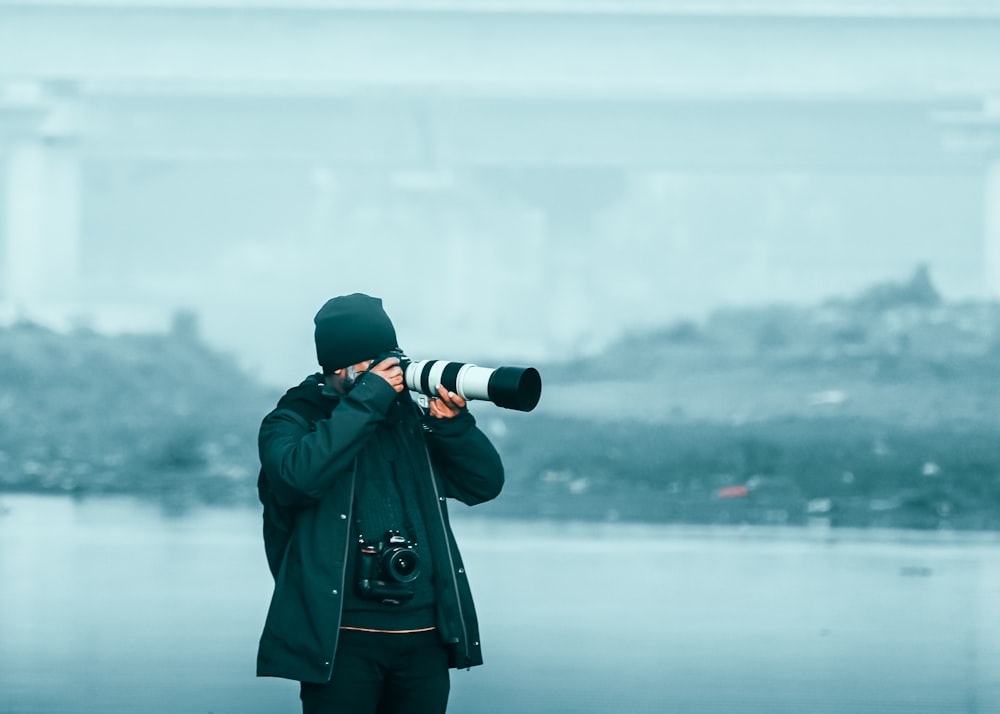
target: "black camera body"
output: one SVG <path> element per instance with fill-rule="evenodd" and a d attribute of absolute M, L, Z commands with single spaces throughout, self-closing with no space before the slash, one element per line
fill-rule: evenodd
<path fill-rule="evenodd" d="M 399 530 L 389 530 L 381 540 L 375 541 L 360 540 L 358 555 L 358 592 L 363 598 L 377 601 L 389 605 L 399 605 L 412 599 L 415 591 L 408 586 L 422 574 L 421 559 L 415 548 L 417 544 L 403 536 Z"/>
<path fill-rule="evenodd" d="M 399 367 L 405 372 L 411 363 L 411 361 L 403 351 L 397 348 L 383 352 L 372 359 L 372 367 L 386 359 L 396 357 L 399 361 Z"/>

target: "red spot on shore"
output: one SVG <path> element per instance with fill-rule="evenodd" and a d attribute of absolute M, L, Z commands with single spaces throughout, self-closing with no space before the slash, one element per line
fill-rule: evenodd
<path fill-rule="evenodd" d="M 746 485 L 739 485 L 737 486 L 731 486 L 720 489 L 718 493 L 718 498 L 722 499 L 737 498 L 744 498 L 748 496 L 749 490 Z"/>

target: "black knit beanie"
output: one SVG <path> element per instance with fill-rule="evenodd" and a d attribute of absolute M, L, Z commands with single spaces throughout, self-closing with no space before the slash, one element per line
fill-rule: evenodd
<path fill-rule="evenodd" d="M 318 361 L 326 373 L 373 358 L 386 351 L 397 348 L 397 339 L 393 325 L 383 309 L 381 299 L 358 293 L 336 297 L 327 301 L 315 316 L 315 339 Z"/>

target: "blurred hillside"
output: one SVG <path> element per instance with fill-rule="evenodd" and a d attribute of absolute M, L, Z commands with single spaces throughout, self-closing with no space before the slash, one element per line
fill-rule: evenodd
<path fill-rule="evenodd" d="M 995 369 L 1000 355 L 1000 305 L 980 303 L 947 304 L 937 293 L 926 270 L 919 268 L 908 281 L 877 285 L 855 296 L 833 299 L 814 307 L 777 307 L 717 312 L 703 324 L 685 323 L 623 340 L 598 357 L 543 367 L 545 390 L 538 421 L 522 422 L 504 438 L 512 450 L 507 463 L 528 463 L 537 480 L 526 485 L 523 498 L 511 494 L 522 487 L 515 477 L 498 507 L 527 507 L 538 513 L 566 514 L 575 502 L 593 517 L 704 523 L 753 523 L 979 529 L 1000 529 L 1000 380 Z M 549 497 L 535 501 L 527 497 L 538 490 Z"/>
<path fill-rule="evenodd" d="M 918 269 L 910 279 L 808 307 L 785 306 L 719 311 L 702 323 L 682 323 L 622 340 L 598 356 L 540 366 L 545 386 L 539 409 L 528 415 L 477 402 L 472 409 L 504 455 L 509 483 L 500 499 L 478 510 L 497 515 L 703 523 L 817 524 L 917 528 L 1000 529 L 1000 382 L 994 370 L 1000 354 L 1000 305 L 945 302 L 924 269 Z M 130 493 L 146 495 L 178 509 L 195 502 L 252 503 L 255 498 L 257 425 L 279 395 L 238 371 L 231 360 L 204 347 L 192 315 L 179 315 L 169 334 L 108 337 L 84 331 L 64 336 L 27 323 L 0 330 L 0 491 L 28 490 L 79 494 Z"/>
<path fill-rule="evenodd" d="M 0 489 L 63 492 L 79 494 L 130 493 L 146 495 L 180 506 L 195 501 L 224 502 L 249 500 L 255 493 L 256 428 L 274 397 L 236 369 L 233 361 L 208 349 L 199 337 L 196 317 L 179 313 L 169 334 L 104 336 L 85 330 L 65 335 L 26 322 L 0 330 Z"/>

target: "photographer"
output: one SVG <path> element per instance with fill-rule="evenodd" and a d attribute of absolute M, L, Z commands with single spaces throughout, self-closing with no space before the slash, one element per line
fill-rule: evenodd
<path fill-rule="evenodd" d="M 395 331 L 379 299 L 356 293 L 330 299 L 315 316 L 315 343 L 323 374 L 314 374 L 287 392 L 262 422 L 259 437 L 261 470 L 258 487 L 263 509 L 265 551 L 276 584 L 258 650 L 257 674 L 300 680 L 303 714 L 343 712 L 375 714 L 445 712 L 450 686 L 449 667 L 468 668 L 482 663 L 477 622 L 466 574 L 448 519 L 446 497 L 474 505 L 497 497 L 504 483 L 503 466 L 494 447 L 476 425 L 462 397 L 441 387 L 424 412 L 406 390 L 398 358 L 378 356 L 397 348 Z"/>

